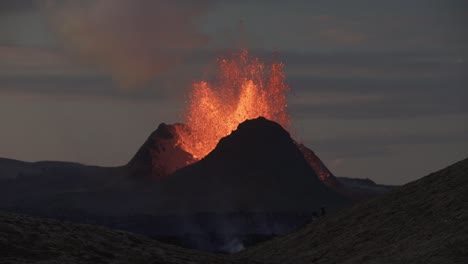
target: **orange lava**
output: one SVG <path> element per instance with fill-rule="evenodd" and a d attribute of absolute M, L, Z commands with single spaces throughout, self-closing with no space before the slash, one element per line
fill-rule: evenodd
<path fill-rule="evenodd" d="M 233 54 L 230 58 L 218 58 L 218 70 L 216 80 L 212 82 L 202 81 L 194 83 L 189 98 L 184 116 L 184 122 L 189 129 L 183 131 L 179 131 L 180 137 L 179 143 L 182 148 L 197 159 L 201 159 L 214 149 L 221 138 L 230 134 L 243 121 L 263 116 L 280 124 L 288 131 L 290 127 L 290 118 L 287 112 L 286 96 L 290 89 L 285 82 L 285 75 L 283 71 L 283 63 L 274 62 L 270 64 L 266 64 L 259 59 L 251 56 L 245 51 Z"/>

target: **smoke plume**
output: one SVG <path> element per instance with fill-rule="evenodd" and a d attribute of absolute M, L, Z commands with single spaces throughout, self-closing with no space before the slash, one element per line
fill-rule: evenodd
<path fill-rule="evenodd" d="M 194 48 L 199 47 L 207 42 L 207 37 L 198 30 L 196 25 L 197 21 L 207 10 L 210 5 L 210 0 L 193 1 L 183 0 L 87 0 L 81 1 L 59 0 L 46 0 L 43 7 L 59 37 L 64 40 L 65 48 L 77 57 L 87 63 L 91 63 L 110 73 L 117 82 L 125 87 L 135 87 L 143 84 L 157 75 L 170 69 L 182 61 L 185 53 Z"/>

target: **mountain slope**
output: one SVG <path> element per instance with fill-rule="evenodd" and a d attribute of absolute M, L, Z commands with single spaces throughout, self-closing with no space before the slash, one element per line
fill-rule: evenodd
<path fill-rule="evenodd" d="M 287 132 L 278 124 L 263 118 L 244 121 L 232 134 L 220 140 L 217 146 L 210 154 L 200 161 L 179 170 L 158 185 L 158 192 L 177 194 L 177 206 L 183 211 L 189 208 L 201 211 L 234 211 L 245 210 L 265 212 L 311 212 L 323 206 L 335 209 L 345 204 L 346 200 L 338 194 L 326 187 L 319 179 Z"/>
<path fill-rule="evenodd" d="M 307 226 L 292 234 L 261 244 L 238 255 L 239 258 L 246 258 L 279 263 L 425 263 L 468 263 L 468 158 L 438 172 L 429 175 L 421 179 L 403 186 L 381 197 L 338 212 L 336 215 L 322 219 L 318 222 Z"/>
<path fill-rule="evenodd" d="M 182 124 L 167 125 L 163 123 L 158 126 L 158 127 L 149 137 L 126 166 L 125 166 L 131 176 L 139 178 L 151 178 L 153 179 L 166 177 L 181 168 L 195 161 L 191 155 L 178 147 L 178 136 L 177 129 L 184 129 Z"/>
<path fill-rule="evenodd" d="M 330 171 L 321 160 L 313 151 L 302 144 L 297 144 L 298 147 L 301 152 L 306 160 L 312 168 L 322 182 L 327 186 L 335 190 L 341 187 L 340 183 L 338 180 Z"/>
<path fill-rule="evenodd" d="M 146 263 L 182 264 L 229 263 L 255 263 L 251 262 L 227 260 L 225 256 L 204 253 L 168 245 L 137 235 L 89 225 L 81 225 L 52 220 L 35 218 L 0 212 L 0 263 L 71 263 L 127 263 L 131 264 Z"/>
<path fill-rule="evenodd" d="M 31 162 L 26 162 L 12 159 L 0 158 L 0 180 L 9 179 L 15 179 L 19 177 L 30 176 L 38 176 L 43 174 L 46 172 L 63 170 L 61 171 L 72 171 L 81 170 L 85 168 L 89 169 L 92 168 L 100 168 L 96 167 L 86 166 L 78 163 L 66 162 L 49 161 Z"/>

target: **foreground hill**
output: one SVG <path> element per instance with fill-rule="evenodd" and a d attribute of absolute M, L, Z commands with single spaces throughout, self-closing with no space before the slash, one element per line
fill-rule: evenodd
<path fill-rule="evenodd" d="M 247 258 L 276 263 L 401 263 L 461 263 L 468 263 L 468 158 L 442 170 L 399 188 L 384 196 L 341 211 L 334 216 L 323 218 L 319 221 L 309 225 L 292 234 L 267 242 L 239 254 L 239 258 Z"/>
<path fill-rule="evenodd" d="M 241 261 L 227 260 L 225 256 L 204 253 L 168 245 L 137 235 L 109 229 L 86 225 L 73 224 L 59 221 L 35 218 L 0 212 L 0 263 L 70 263 L 122 263 L 141 264 L 156 263 L 173 264 L 240 263 L 255 263 L 248 261 Z"/>

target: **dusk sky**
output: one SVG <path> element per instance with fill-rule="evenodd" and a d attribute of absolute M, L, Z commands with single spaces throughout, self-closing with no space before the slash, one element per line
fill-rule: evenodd
<path fill-rule="evenodd" d="M 286 78 L 291 90 L 288 101 L 297 136 L 320 157 L 335 175 L 370 179 L 383 184 L 401 184 L 414 180 L 462 159 L 468 157 L 468 2 L 464 0 L 434 0 L 278 1 L 206 1 L 94 0 L 78 1 L 56 0 L 0 0 L 0 157 L 29 161 L 50 160 L 71 161 L 94 165 L 111 166 L 124 165 L 159 124 L 180 122 L 187 94 L 193 81 L 211 77 L 216 57 L 228 50 L 246 46 L 254 55 L 268 59 L 274 51 L 279 51 L 279 60 L 285 63 Z"/>

